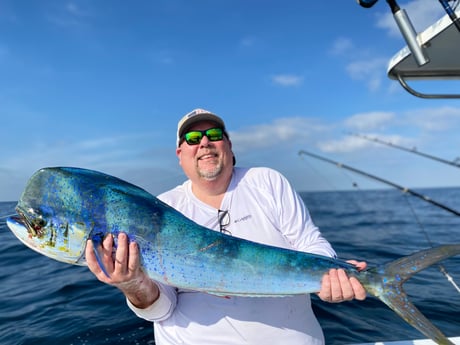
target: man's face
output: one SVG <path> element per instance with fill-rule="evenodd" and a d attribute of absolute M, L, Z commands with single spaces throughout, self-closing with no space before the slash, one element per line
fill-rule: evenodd
<path fill-rule="evenodd" d="M 200 143 L 195 145 L 190 145 L 185 141 L 176 149 L 176 153 L 179 159 L 179 163 L 183 169 L 185 173 L 191 180 L 202 179 L 209 181 L 214 180 L 219 177 L 224 169 L 232 169 L 233 165 L 233 154 L 231 150 L 231 141 L 224 135 L 222 140 L 216 141 L 210 141 L 207 136 L 203 136 Z M 205 121 L 192 125 L 186 132 L 194 130 L 206 130 L 217 126 L 214 122 Z"/>

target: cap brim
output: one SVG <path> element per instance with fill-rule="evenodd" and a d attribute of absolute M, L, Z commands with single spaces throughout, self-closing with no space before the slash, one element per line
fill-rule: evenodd
<path fill-rule="evenodd" d="M 184 133 L 193 125 L 199 122 L 208 121 L 216 123 L 220 128 L 221 126 L 224 130 L 225 129 L 225 125 L 222 119 L 219 117 L 215 115 L 210 113 L 205 113 L 207 114 L 200 114 L 192 117 L 186 120 L 181 126 L 178 133 L 179 138 L 181 138 Z"/>

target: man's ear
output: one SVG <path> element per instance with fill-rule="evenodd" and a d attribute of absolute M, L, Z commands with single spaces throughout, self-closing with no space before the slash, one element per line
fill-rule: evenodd
<path fill-rule="evenodd" d="M 179 147 L 177 148 L 176 149 L 176 155 L 179 161 L 179 164 L 181 164 L 181 151 L 182 151 L 180 147 Z"/>

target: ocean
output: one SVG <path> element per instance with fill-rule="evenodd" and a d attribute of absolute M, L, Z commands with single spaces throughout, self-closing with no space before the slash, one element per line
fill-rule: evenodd
<path fill-rule="evenodd" d="M 152 324 L 136 317 L 128 308 L 122 295 L 117 289 L 99 282 L 86 267 L 73 266 L 52 260 L 27 248 L 17 240 L 7 227 L 4 218 L 0 218 L 0 344 L 14 345 L 25 344 L 29 345 L 132 344 L 154 344 Z M 319 192 L 301 193 L 314 221 L 332 244 L 341 258 L 365 260 L 369 266 L 386 262 L 430 246 L 448 243 L 460 243 L 460 217 L 446 211 L 427 202 L 393 189 L 371 191 Z M 324 330 L 327 344 L 333 345 L 375 341 L 423 338 L 421 334 L 406 323 L 380 301 L 371 297 L 362 302 L 356 301 L 334 304 L 322 302 L 316 296 L 312 296 L 314 310 Z M 434 266 L 416 275 L 404 285 L 414 304 L 437 326 L 448 336 L 460 336 L 460 294 L 440 271 L 438 267 Z M 460 210 L 460 188 L 420 189 L 417 191 L 453 209 Z M 460 286 L 460 255 L 441 263 L 456 282 Z M 2 202 L 0 206 L 0 217 L 14 213 L 15 202 Z"/>

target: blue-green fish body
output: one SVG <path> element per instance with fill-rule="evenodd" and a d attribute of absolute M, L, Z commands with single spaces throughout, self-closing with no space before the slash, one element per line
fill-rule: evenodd
<path fill-rule="evenodd" d="M 344 268 L 349 275 L 356 276 L 369 293 L 381 299 L 408 322 L 430 338 L 441 344 L 453 344 L 410 303 L 402 288 L 404 281 L 417 272 L 436 262 L 460 253 L 460 245 L 448 245 L 419 252 L 383 266 L 360 272 L 346 262 L 327 257 L 265 245 L 226 235 L 206 228 L 195 223 L 142 189 L 112 176 L 85 169 L 60 167 L 41 169 L 31 177 L 17 205 L 18 216 L 7 219 L 8 226 L 22 242 L 37 252 L 57 260 L 72 264 L 85 265 L 84 255 L 87 240 L 92 240 L 97 249 L 106 235 L 124 232 L 139 245 L 143 269 L 154 280 L 178 287 L 220 295 L 261 296 L 286 296 L 296 294 L 305 294 L 319 291 L 322 277 L 332 268 Z"/>

